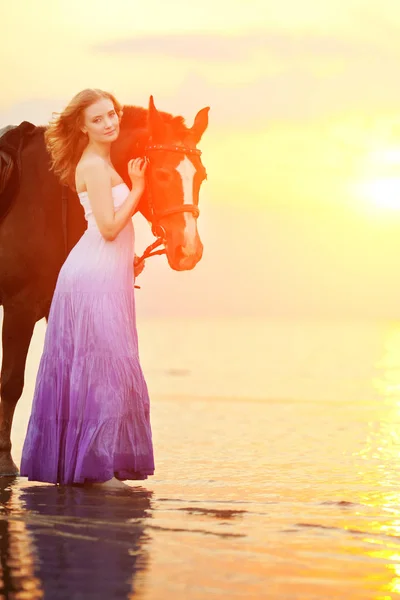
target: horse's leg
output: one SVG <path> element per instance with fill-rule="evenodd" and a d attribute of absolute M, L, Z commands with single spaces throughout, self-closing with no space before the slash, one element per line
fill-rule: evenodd
<path fill-rule="evenodd" d="M 11 452 L 11 428 L 16 405 L 22 393 L 24 384 L 24 375 L 26 359 L 37 316 L 24 307 L 19 306 L 9 307 L 5 306 L 2 337 L 3 347 L 3 355 L 0 384 L 0 476 L 18 474 L 18 469 L 12 459 Z"/>

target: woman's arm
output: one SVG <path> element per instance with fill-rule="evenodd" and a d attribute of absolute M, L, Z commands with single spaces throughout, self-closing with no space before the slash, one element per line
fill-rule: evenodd
<path fill-rule="evenodd" d="M 104 161 L 101 157 L 92 157 L 85 165 L 85 169 L 83 175 L 93 214 L 100 232 L 107 241 L 113 241 L 126 225 L 131 218 L 142 194 L 144 189 L 144 176 L 147 163 L 144 159 L 134 159 L 129 162 L 128 167 L 128 172 L 132 182 L 132 188 L 124 202 L 116 212 L 114 209 L 111 181 L 108 168 Z"/>

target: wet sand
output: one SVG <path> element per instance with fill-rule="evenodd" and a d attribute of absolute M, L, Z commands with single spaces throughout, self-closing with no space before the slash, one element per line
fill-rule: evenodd
<path fill-rule="evenodd" d="M 1 482 L 1 556 L 4 586 L 7 590 L 28 590 L 31 598 L 89 598 L 200 599 L 212 597 L 229 598 L 379 599 L 398 598 L 400 593 L 400 493 L 398 481 L 400 410 L 371 403 L 354 406 L 339 403 L 226 401 L 215 399 L 156 399 L 153 404 L 157 472 L 155 477 L 121 492 L 102 493 L 98 490 L 28 483 L 22 478 Z"/>
<path fill-rule="evenodd" d="M 299 398 L 270 397 L 266 399 L 152 394 L 152 417 L 156 462 L 156 476 L 118 492 L 30 483 L 21 478 L 0 481 L 0 555 L 3 595 L 15 598 L 86 599 L 118 598 L 198 600 L 206 598 L 300 600 L 386 600 L 400 598 L 400 401 L 392 388 L 399 377 L 400 335 L 390 336 L 392 347 L 383 344 L 378 354 L 384 358 L 378 383 L 371 359 L 373 344 L 353 359 L 359 371 L 345 394 L 333 395 L 339 371 L 328 373 L 325 365 L 317 379 L 321 398 L 299 394 Z M 25 391 L 17 412 L 13 438 L 15 460 L 19 460 L 33 386 L 37 358 L 31 354 Z M 360 389 L 383 386 L 386 380 L 387 395 L 361 394 Z M 323 359 L 313 353 L 314 366 Z M 332 347 L 332 340 L 324 341 L 325 347 Z"/>

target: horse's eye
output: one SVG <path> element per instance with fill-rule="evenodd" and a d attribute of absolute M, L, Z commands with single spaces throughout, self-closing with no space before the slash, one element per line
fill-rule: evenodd
<path fill-rule="evenodd" d="M 157 169 L 155 172 L 157 179 L 163 182 L 168 182 L 171 178 L 172 177 L 170 171 L 169 171 L 166 169 Z"/>

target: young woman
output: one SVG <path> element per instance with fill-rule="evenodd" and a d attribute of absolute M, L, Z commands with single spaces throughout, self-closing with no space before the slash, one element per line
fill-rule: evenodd
<path fill-rule="evenodd" d="M 131 191 L 113 167 L 110 157 L 111 143 L 118 138 L 122 109 L 114 96 L 101 90 L 89 89 L 77 94 L 62 113 L 51 122 L 45 134 L 55 173 L 78 193 L 88 225 L 84 235 L 72 250 L 60 271 L 50 311 L 43 352 L 38 372 L 31 415 L 22 455 L 21 474 L 32 480 L 63 484 L 86 483 L 110 486 L 124 486 L 121 480 L 146 478 L 154 473 L 154 463 L 147 388 L 139 362 L 134 300 L 134 231 L 131 219 L 144 189 L 145 159 L 129 160 L 128 170 L 132 185 Z"/>

